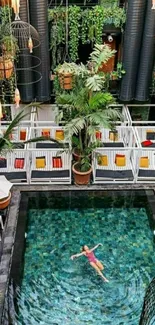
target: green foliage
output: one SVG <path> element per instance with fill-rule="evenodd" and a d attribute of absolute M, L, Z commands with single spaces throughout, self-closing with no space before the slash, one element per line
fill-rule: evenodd
<path fill-rule="evenodd" d="M 69 18 L 68 22 L 69 26 L 69 53 L 72 61 L 75 62 L 77 61 L 78 57 L 78 49 L 79 41 L 80 37 L 79 32 L 80 25 L 81 13 L 80 7 L 74 6 L 70 6 L 69 9 Z"/>
<path fill-rule="evenodd" d="M 105 79 L 103 74 L 103 76 L 98 74 L 96 74 L 92 76 L 87 78 L 86 83 L 86 87 L 90 89 L 90 90 L 94 92 L 102 90 L 104 87 L 104 83 Z"/>
<path fill-rule="evenodd" d="M 114 77 L 117 79 L 121 79 L 126 72 L 125 71 L 123 68 L 122 63 L 120 62 L 117 63 L 116 71 L 114 71 L 112 72 L 110 77 L 111 77 L 112 80 L 113 78 Z"/>
<path fill-rule="evenodd" d="M 90 160 L 88 160 L 88 155 L 90 155 L 95 148 L 100 145 L 99 141 L 95 138 L 95 132 L 98 128 L 102 127 L 107 128 L 111 128 L 113 122 L 117 120 L 121 120 L 121 114 L 119 109 L 114 108 L 110 108 L 109 105 L 114 103 L 114 98 L 110 93 L 106 93 L 100 92 L 94 93 L 90 96 L 87 88 L 82 88 L 78 92 L 74 90 L 69 93 L 64 93 L 60 95 L 57 99 L 57 103 L 61 105 L 65 105 L 65 109 L 69 112 L 64 126 L 66 139 L 72 140 L 73 146 L 81 155 L 81 159 L 78 165 L 80 170 L 84 171 L 88 170 L 88 162 L 90 168 Z M 63 106 L 63 110 L 59 112 L 59 122 L 64 119 L 66 111 L 64 111 L 64 106 Z"/>
<path fill-rule="evenodd" d="M 115 7 L 119 5 L 119 0 L 100 0 L 100 5 L 101 5 L 105 7 L 113 7 L 114 6 Z"/>
<path fill-rule="evenodd" d="M 109 60 L 116 51 L 112 51 L 108 45 L 100 45 L 96 44 L 92 53 L 90 56 L 90 60 L 88 66 L 78 65 L 74 63 L 71 64 L 75 78 L 75 83 L 71 92 L 61 91 L 56 93 L 56 101 L 59 106 L 59 111 L 57 119 L 57 123 L 63 122 L 65 131 L 65 135 L 68 140 L 72 141 L 73 147 L 75 147 L 81 157 L 78 166 L 79 170 L 84 171 L 88 170 L 88 165 L 90 168 L 90 162 L 88 157 L 96 147 L 100 145 L 100 143 L 96 138 L 95 133 L 97 129 L 101 127 L 106 128 L 112 128 L 114 122 L 121 119 L 121 115 L 119 109 L 109 107 L 109 105 L 115 103 L 113 96 L 107 92 L 103 92 L 105 81 L 105 73 L 98 73 L 99 66 Z M 60 72 L 61 66 L 57 68 Z"/>
<path fill-rule="evenodd" d="M 92 53 L 90 55 L 91 60 L 93 67 L 94 65 L 95 72 L 98 72 L 98 70 L 101 66 L 102 64 L 106 64 L 110 58 L 111 58 L 115 55 L 116 51 L 117 50 L 112 50 L 109 45 L 105 44 L 95 44 Z"/>
<path fill-rule="evenodd" d="M 65 45 L 66 41 L 66 14 L 68 18 L 69 54 L 72 61 L 76 62 L 78 58 L 78 51 L 79 43 L 82 42 L 82 44 L 90 43 L 95 44 L 94 43 L 102 44 L 102 36 L 105 25 L 109 24 L 113 24 L 116 28 L 120 27 L 122 30 L 126 19 L 126 14 L 124 9 L 120 8 L 116 5 L 108 7 L 97 5 L 88 9 L 84 9 L 77 6 L 69 6 L 69 10 L 63 7 L 58 7 L 51 9 L 49 9 L 48 14 L 50 25 L 50 47 L 52 55 L 52 71 L 57 65 L 63 61 L 64 54 L 60 48 Z"/>
<path fill-rule="evenodd" d="M 6 28 L 7 25 L 10 26 L 12 11 L 11 7 L 5 6 L 4 7 L 0 7 L 0 22 L 1 20 L 0 29 L 0 43 L 1 55 L 3 55 L 4 60 L 7 59 L 11 59 L 12 61 L 17 60 L 18 56 L 19 49 L 16 38 L 11 35 L 11 26 L 10 28 Z M 4 103 L 8 101 L 9 103 L 12 102 L 13 96 L 14 98 L 15 84 L 15 76 L 13 71 L 11 78 L 1 81 L 0 98 L 2 102 L 3 103 Z"/>
<path fill-rule="evenodd" d="M 55 70 L 58 74 L 68 73 L 72 73 L 74 77 L 74 81 L 73 88 L 81 88 L 85 87 L 86 88 L 91 92 L 95 92 L 103 90 L 105 86 L 105 79 L 106 75 L 102 72 L 98 72 L 100 67 L 103 63 L 107 63 L 110 58 L 114 55 L 116 51 L 111 49 L 109 45 L 105 44 L 101 45 L 95 43 L 93 51 L 90 56 L 90 60 L 86 67 L 82 64 L 77 64 L 73 62 L 71 63 L 64 62 L 63 64 L 58 66 Z M 79 87 L 77 87 L 77 82 L 79 83 Z"/>

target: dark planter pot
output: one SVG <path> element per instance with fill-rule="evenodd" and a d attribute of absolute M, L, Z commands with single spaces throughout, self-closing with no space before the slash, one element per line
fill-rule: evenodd
<path fill-rule="evenodd" d="M 90 183 L 90 179 L 92 171 L 92 167 L 86 172 L 81 172 L 77 170 L 76 169 L 77 164 L 78 166 L 78 162 L 75 162 L 77 163 L 73 164 L 72 169 L 74 177 L 74 180 L 75 184 L 80 185 L 88 185 Z"/>
<path fill-rule="evenodd" d="M 81 153 L 79 153 L 75 150 L 73 150 L 73 155 L 74 161 L 78 161 L 82 159 L 84 157 L 79 154 Z M 91 154 L 88 155 L 88 156 L 90 159 L 91 161 Z"/>
<path fill-rule="evenodd" d="M 11 197 L 11 193 L 8 194 L 10 195 L 6 198 L 0 200 L 0 209 L 2 210 L 6 208 L 7 208 L 10 203 Z"/>
<path fill-rule="evenodd" d="M 109 83 L 109 88 L 112 89 L 118 89 L 120 85 L 120 80 L 118 79 L 113 79 L 115 80 L 110 80 Z"/>
<path fill-rule="evenodd" d="M 116 36 L 120 34 L 121 34 L 121 28 L 118 28 L 113 25 L 115 24 L 106 24 L 105 26 L 104 24 L 103 31 L 103 36 L 107 34 L 111 34 L 112 36 Z"/>

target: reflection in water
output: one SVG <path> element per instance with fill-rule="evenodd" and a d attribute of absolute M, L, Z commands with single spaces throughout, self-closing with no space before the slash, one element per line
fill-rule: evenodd
<path fill-rule="evenodd" d="M 30 210 L 26 246 L 24 276 L 20 293 L 18 295 L 18 314 L 16 324 L 21 325 L 71 325 L 75 324 L 84 325 L 109 325 L 113 324 L 118 325 L 137 325 L 139 321 L 145 290 L 154 274 L 154 267 L 155 257 L 153 253 L 152 235 L 149 227 L 148 220 L 145 209 L 139 209 L 135 208 L 129 209 L 92 209 L 76 209 L 68 210 L 62 209 Z M 79 252 L 81 245 L 86 244 L 91 247 L 100 242 L 104 245 L 98 248 L 95 253 L 97 258 L 102 261 L 105 267 L 104 274 L 111 282 L 105 283 L 95 272 L 90 266 L 86 258 L 81 257 L 71 261 L 70 256 L 75 253 Z"/>

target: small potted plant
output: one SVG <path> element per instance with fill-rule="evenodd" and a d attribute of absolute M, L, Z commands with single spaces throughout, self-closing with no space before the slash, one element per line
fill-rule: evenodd
<path fill-rule="evenodd" d="M 111 73 L 111 80 L 117 80 L 122 79 L 123 75 L 126 73 L 125 70 L 124 70 L 121 62 L 118 62 L 116 68 L 116 70 Z"/>
<path fill-rule="evenodd" d="M 124 70 L 121 62 L 118 62 L 116 68 L 116 70 L 111 72 L 110 76 L 109 77 L 109 88 L 112 89 L 118 89 L 120 81 L 125 73 L 126 73 L 125 70 Z"/>
<path fill-rule="evenodd" d="M 5 35 L 5 30 L 3 24 L 0 29 L 0 71 L 0 79 L 9 79 L 12 75 L 13 71 L 14 63 L 15 58 L 18 51 L 18 47 L 16 38 L 11 35 Z"/>
<path fill-rule="evenodd" d="M 63 64 L 58 66 L 55 71 L 58 75 L 60 86 L 63 89 L 67 90 L 71 90 L 73 87 L 74 80 L 75 68 L 76 65 L 74 63 L 70 63 L 64 62 Z"/>

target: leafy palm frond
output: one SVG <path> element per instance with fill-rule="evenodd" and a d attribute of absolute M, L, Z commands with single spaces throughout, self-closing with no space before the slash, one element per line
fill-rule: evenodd
<path fill-rule="evenodd" d="M 119 120 L 122 121 L 123 121 L 123 117 L 120 111 L 120 108 L 115 108 L 109 107 L 106 109 L 106 113 L 107 115 L 110 119 L 110 120 L 114 122 Z"/>
<path fill-rule="evenodd" d="M 102 111 L 104 112 L 96 112 L 91 114 L 87 116 L 87 119 L 89 123 L 89 125 L 94 126 L 108 128 L 110 127 L 110 117 L 107 116 L 106 111 Z"/>
<path fill-rule="evenodd" d="M 69 92 L 71 93 L 63 93 L 58 96 L 57 96 L 56 100 L 57 104 L 64 105 L 72 105 L 74 106 L 75 95 L 74 92 Z"/>
<path fill-rule="evenodd" d="M 29 107 L 31 107 L 34 105 L 31 103 L 27 105 L 15 116 L 15 117 L 11 122 L 7 128 L 5 132 L 0 138 L 0 152 L 1 154 L 3 150 L 5 151 L 9 151 L 13 149 L 14 147 L 14 143 L 11 142 L 10 137 L 10 136 L 13 132 L 13 131 L 20 123 L 25 117 L 29 115 L 29 113 L 25 113 L 25 109 Z M 35 103 L 35 106 L 39 106 L 39 104 L 37 103 Z"/>
<path fill-rule="evenodd" d="M 67 139 L 71 139 L 74 134 L 78 135 L 85 126 L 85 119 L 84 117 L 80 117 L 78 118 L 73 119 L 68 123 L 66 124 L 64 128 L 66 137 Z"/>
<path fill-rule="evenodd" d="M 23 110 L 17 114 L 13 120 L 9 125 L 5 132 L 3 137 L 6 139 L 8 139 L 12 132 L 13 132 L 14 128 L 18 126 L 21 121 L 21 119 L 22 121 L 24 117 L 28 115 L 26 114 L 25 113 Z"/>
<path fill-rule="evenodd" d="M 105 81 L 105 77 L 103 76 L 101 76 L 97 74 L 93 76 L 87 78 L 86 83 L 86 87 L 90 90 L 94 92 L 101 91 L 104 87 Z"/>
<path fill-rule="evenodd" d="M 104 109 L 111 104 L 114 104 L 115 101 L 113 96 L 109 93 L 103 93 L 99 92 L 94 94 L 89 98 L 89 103 L 90 111 L 95 110 L 95 111 L 99 109 Z"/>
<path fill-rule="evenodd" d="M 46 141 L 51 141 L 57 143 L 59 146 L 59 141 L 58 141 L 55 139 L 51 138 L 47 136 L 40 136 L 42 137 L 38 137 L 30 139 L 26 141 L 24 141 L 25 145 L 27 143 L 39 142 Z"/>

